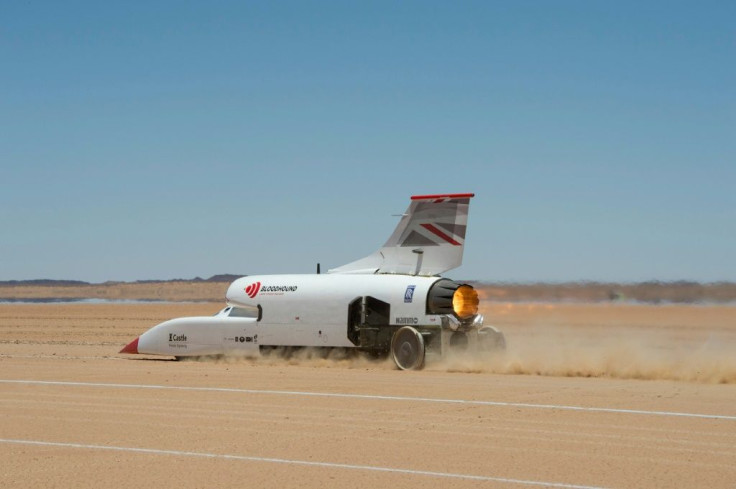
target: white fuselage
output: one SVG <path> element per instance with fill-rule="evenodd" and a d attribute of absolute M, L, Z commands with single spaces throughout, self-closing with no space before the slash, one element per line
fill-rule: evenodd
<path fill-rule="evenodd" d="M 259 345 L 355 347 L 347 337 L 348 319 L 348 305 L 361 296 L 371 296 L 391 305 L 390 325 L 440 324 L 439 315 L 426 315 L 426 296 L 430 286 L 440 278 L 399 275 L 352 275 L 324 274 L 320 275 L 272 275 L 243 277 L 232 283 L 226 294 L 227 305 L 248 308 L 261 308 L 261 320 L 257 322 Z M 246 292 L 246 288 L 254 284 L 261 284 L 251 290 L 251 298 Z"/>
<path fill-rule="evenodd" d="M 441 315 L 426 314 L 426 298 L 430 287 L 441 278 L 400 275 L 380 275 L 319 274 L 315 275 L 271 275 L 242 277 L 233 282 L 228 289 L 226 296 L 228 307 L 213 317 L 192 317 L 172 319 L 155 326 L 140 336 L 137 345 L 137 353 L 185 356 L 227 354 L 257 354 L 260 346 L 351 347 L 357 346 L 348 338 L 349 304 L 360 297 L 369 296 L 390 304 L 389 325 L 441 325 Z"/>

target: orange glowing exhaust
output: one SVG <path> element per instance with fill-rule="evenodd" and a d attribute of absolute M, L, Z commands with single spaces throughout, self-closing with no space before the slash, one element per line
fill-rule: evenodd
<path fill-rule="evenodd" d="M 476 290 L 470 286 L 466 285 L 462 285 L 455 290 L 452 299 L 453 309 L 458 318 L 465 319 L 473 316 L 478 313 L 479 303 L 479 298 Z"/>

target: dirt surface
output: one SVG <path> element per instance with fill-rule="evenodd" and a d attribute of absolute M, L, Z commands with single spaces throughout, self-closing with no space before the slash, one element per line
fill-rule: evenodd
<path fill-rule="evenodd" d="M 484 304 L 485 322 L 499 326 L 507 335 L 508 351 L 491 359 L 455 358 L 430 363 L 424 371 L 400 372 L 385 360 L 312 358 L 309 354 L 290 359 L 225 359 L 181 362 L 115 353 L 126 343 L 155 324 L 171 317 L 215 314 L 222 304 L 151 304 L 1 305 L 0 319 L 0 487 L 183 487 L 471 487 L 734 488 L 736 479 L 736 307 L 590 305 Z"/>

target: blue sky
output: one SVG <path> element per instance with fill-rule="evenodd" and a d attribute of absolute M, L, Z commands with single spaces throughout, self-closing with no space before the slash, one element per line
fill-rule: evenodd
<path fill-rule="evenodd" d="M 501 281 L 636 280 L 736 280 L 736 2 L 604 2 L 582 1 L 431 2 L 155 2 L 3 2 L 0 15 L 0 280 L 43 278 L 101 281 L 208 276 L 219 273 L 311 273 L 318 261 L 330 269 L 371 253 L 386 240 L 413 193 L 474 192 L 463 267 L 448 274 L 456 278 Z"/>

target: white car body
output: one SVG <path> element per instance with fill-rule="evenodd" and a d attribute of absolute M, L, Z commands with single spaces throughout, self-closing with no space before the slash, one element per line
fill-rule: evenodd
<path fill-rule="evenodd" d="M 504 346 L 503 335 L 493 328 L 483 325 L 483 316 L 477 313 L 478 298 L 471 286 L 442 278 L 438 274 L 459 265 L 462 260 L 470 194 L 443 194 L 412 197 L 411 204 L 386 244 L 372 255 L 324 274 L 247 276 L 233 281 L 226 294 L 227 307 L 214 316 L 172 319 L 153 327 L 125 347 L 120 352 L 180 357 L 210 355 L 258 355 L 263 348 L 280 347 L 356 348 L 376 354 L 391 353 L 397 365 L 403 369 L 419 368 L 424 364 L 425 352 L 442 354 L 452 347 L 491 349 Z"/>

